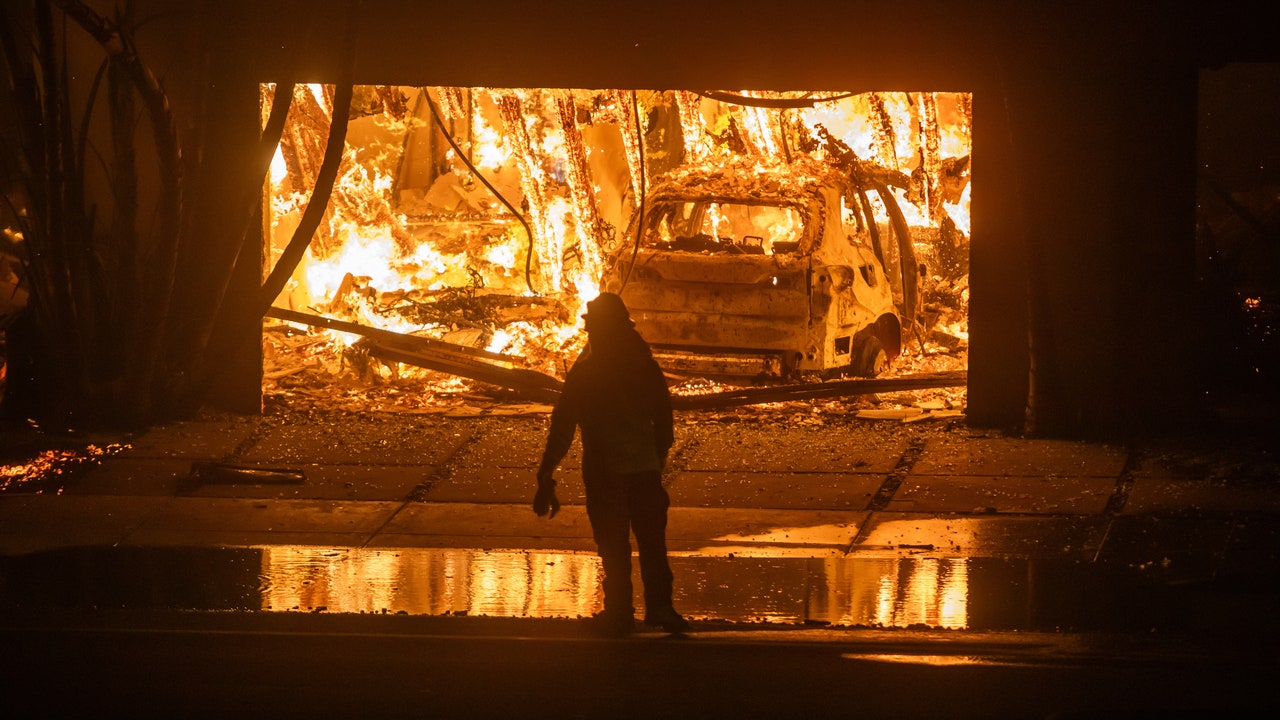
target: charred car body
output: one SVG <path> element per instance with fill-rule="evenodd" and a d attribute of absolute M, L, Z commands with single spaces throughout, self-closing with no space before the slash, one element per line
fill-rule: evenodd
<path fill-rule="evenodd" d="M 786 378 L 808 373 L 876 376 L 901 352 L 902 329 L 866 191 L 847 174 L 819 162 L 774 167 L 725 165 L 681 168 L 669 173 L 647 194 L 644 211 L 633 222 L 629 236 L 637 240 L 610 254 L 600 289 L 621 293 L 637 326 L 666 371 L 707 376 L 770 376 Z M 881 202 L 895 202 L 885 191 Z"/>

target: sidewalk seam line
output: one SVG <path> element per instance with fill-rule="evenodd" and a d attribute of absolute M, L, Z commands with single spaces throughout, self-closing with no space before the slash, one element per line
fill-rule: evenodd
<path fill-rule="evenodd" d="M 475 443 L 483 433 L 472 428 L 471 432 L 434 466 L 433 470 L 427 477 L 425 485 L 421 483 L 415 486 L 406 498 L 401 501 L 401 505 L 385 519 L 383 523 L 367 536 L 360 547 L 365 548 L 386 529 L 395 518 L 411 503 L 421 503 L 426 502 L 425 497 L 439 481 L 448 477 L 452 467 L 451 463 L 468 447 Z"/>
<path fill-rule="evenodd" d="M 1126 454 L 1125 462 L 1117 478 L 1114 489 L 1102 513 L 1107 516 L 1112 517 L 1119 515 L 1126 505 L 1134 484 L 1134 474 L 1138 461 L 1138 451 L 1135 446 L 1130 445 Z"/>
<path fill-rule="evenodd" d="M 866 520 L 846 547 L 846 554 L 853 552 L 855 547 L 865 541 L 870 529 L 872 515 L 885 509 L 899 488 L 902 482 L 922 455 L 926 442 L 923 438 L 913 438 L 910 442 L 895 466 L 886 477 L 866 508 L 868 512 Z"/>

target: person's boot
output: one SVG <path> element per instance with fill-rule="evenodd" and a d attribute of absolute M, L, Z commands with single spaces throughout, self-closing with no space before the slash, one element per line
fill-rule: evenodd
<path fill-rule="evenodd" d="M 623 637 L 633 632 L 635 624 L 634 611 L 628 612 L 606 609 L 586 619 L 588 626 L 594 634 L 606 637 Z"/>
<path fill-rule="evenodd" d="M 690 629 L 690 623 L 669 605 L 650 610 L 646 609 L 644 623 L 649 626 L 658 627 L 670 633 L 683 633 Z"/>

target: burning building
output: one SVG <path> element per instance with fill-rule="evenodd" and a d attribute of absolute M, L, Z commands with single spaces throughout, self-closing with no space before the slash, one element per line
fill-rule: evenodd
<path fill-rule="evenodd" d="M 1200 68 L 1234 60 L 1274 60 L 1274 43 L 1232 9 L 1194 3 L 1160 11 L 1114 4 L 922 3 L 879 5 L 833 2 L 747 8 L 709 3 L 656 3 L 611 7 L 588 3 L 449 5 L 388 2 L 135 2 L 130 16 L 107 13 L 111 3 L 57 0 L 22 14 L 50 42 L 55 17 L 83 29 L 86 45 L 66 54 L 64 81 L 92 79 L 104 54 L 115 64 L 104 82 L 138 89 L 138 106 L 115 94 L 112 117 L 146 116 L 147 140 L 130 140 L 84 106 L 98 84 L 76 85 L 65 98 L 99 146 L 157 160 L 150 169 L 112 163 L 110 177 L 86 180 L 84 197 L 120 205 L 109 187 L 129 187 L 133 211 L 111 216 L 111 231 L 145 235 L 142 253 L 101 246 L 84 271 L 127 289 L 78 297 L 49 275 L 33 279 L 40 308 L 53 298 L 87 330 L 51 358 L 82 357 L 107 406 L 145 390 L 256 411 L 263 396 L 262 316 L 278 328 L 277 309 L 419 339 L 382 350 L 384 366 L 440 342 L 488 365 L 523 357 L 527 366 L 504 368 L 551 377 L 574 348 L 576 313 L 628 247 L 644 249 L 642 217 L 673 219 L 671 194 L 650 216 L 642 205 L 686 167 L 736 161 L 755 167 L 813 163 L 860 170 L 862 195 L 826 217 L 869 248 L 874 262 L 826 263 L 850 270 L 812 275 L 832 285 L 883 278 L 891 287 L 892 311 L 840 325 L 794 346 L 670 339 L 668 350 L 769 350 L 800 371 L 830 371 L 874 335 L 886 357 L 964 340 L 963 362 L 965 411 L 971 424 L 1075 435 L 1147 429 L 1193 416 L 1201 383 L 1195 297 L 1196 95 Z M 726 214 L 724 198 L 693 198 L 688 205 L 712 222 L 699 232 L 653 229 L 668 245 L 707 234 L 718 249 L 781 265 L 792 238 L 759 232 Z M 325 340 L 316 352 L 341 358 L 358 339 Z M 925 274 L 912 273 L 907 251 L 923 255 Z M 75 223 L 58 221 L 49 228 L 74 239 Z M 784 272 L 759 275 L 756 281 L 790 283 Z M 900 348 L 886 319 L 896 317 Z"/>
<path fill-rule="evenodd" d="M 374 86 L 356 88 L 358 115 L 350 121 L 332 203 L 273 313 L 276 318 L 326 327 L 332 343 L 303 340 L 306 361 L 398 381 L 414 358 L 388 352 L 377 340 L 339 330 L 325 317 L 432 341 L 432 350 L 527 367 L 555 377 L 582 345 L 579 314 L 600 289 L 622 293 L 669 374 L 695 381 L 710 376 L 741 382 L 879 374 L 899 357 L 963 369 L 966 316 L 970 97 L 965 93 L 701 92 Z M 273 263 L 285 249 L 308 202 L 332 116 L 333 87 L 296 84 L 272 174 L 266 227 Z M 276 88 L 263 86 L 264 123 L 268 120 Z M 437 370 L 466 371 L 420 357 L 417 364 Z M 296 363 L 300 360 L 271 348 L 270 359 Z M 290 368 L 274 366 L 267 375 L 281 378 Z"/>

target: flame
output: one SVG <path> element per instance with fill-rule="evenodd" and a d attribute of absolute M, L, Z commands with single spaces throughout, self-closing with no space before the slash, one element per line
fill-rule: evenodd
<path fill-rule="evenodd" d="M 826 127 L 832 134 L 840 139 L 862 158 L 873 157 L 875 152 L 875 132 L 866 100 L 854 98 L 848 103 L 819 103 L 814 108 L 802 110 L 800 114 L 801 121 L 811 130 L 819 125 Z"/>
<path fill-rule="evenodd" d="M 287 177 L 288 169 L 280 146 L 278 143 L 270 167 L 270 181 L 273 187 L 279 185 Z"/>
<path fill-rule="evenodd" d="M 691 161 L 699 161 L 704 160 L 712 154 L 713 148 L 707 131 L 706 122 L 701 109 L 701 100 L 696 94 L 688 91 L 676 91 L 676 98 L 678 110 L 680 114 L 686 157 Z"/>
<path fill-rule="evenodd" d="M 491 263 L 497 266 L 508 269 L 513 269 L 516 263 L 517 251 L 510 243 L 506 244 L 499 244 L 489 248 L 486 254 L 486 259 Z"/>
<path fill-rule="evenodd" d="M 811 131 L 819 125 L 825 127 L 864 160 L 877 160 L 889 168 L 907 171 L 918 165 L 924 141 L 922 125 L 926 114 L 918 108 L 924 102 L 912 100 L 908 93 L 885 92 L 861 94 L 835 102 L 821 102 L 799 112 L 800 122 Z M 960 93 L 936 93 L 931 97 L 935 105 L 939 135 L 938 154 L 940 158 L 961 158 L 971 154 L 971 140 L 967 109 L 967 95 Z M 917 227 L 937 227 L 936 222 L 928 216 L 928 209 L 906 200 L 902 193 L 894 192 L 908 224 Z M 969 235 L 969 187 L 966 183 L 962 199 L 954 203 L 943 203 L 943 209 L 960 230 Z M 881 204 L 872 201 L 877 206 L 876 219 L 881 222 L 889 220 Z"/>
<path fill-rule="evenodd" d="M 715 239 L 719 241 L 721 236 L 720 231 L 721 226 L 727 222 L 720 211 L 719 203 L 711 203 L 707 210 L 707 214 L 709 219 L 710 228 Z"/>
<path fill-rule="evenodd" d="M 768 156 L 777 156 L 780 150 L 777 138 L 777 121 L 776 112 L 762 107 L 747 106 L 742 109 L 741 117 L 745 134 L 750 144 L 757 154 Z M 741 94 L 747 97 L 764 97 L 768 94 L 742 90 Z"/>
<path fill-rule="evenodd" d="M 495 171 L 500 169 L 510 161 L 511 152 L 495 128 L 488 124 L 483 115 L 477 114 L 474 122 L 472 147 L 473 161 L 479 169 Z"/>
<path fill-rule="evenodd" d="M 332 115 L 332 108 L 329 100 L 325 93 L 324 86 L 320 84 L 306 84 L 306 90 L 310 92 L 319 106 L 329 115 Z"/>
<path fill-rule="evenodd" d="M 944 203 L 943 206 L 948 215 L 960 230 L 966 235 L 970 235 L 970 195 L 971 185 L 967 185 L 962 193 L 959 203 Z"/>
<path fill-rule="evenodd" d="M 452 323 L 407 315 L 405 310 L 432 304 L 443 293 L 464 292 L 477 301 L 489 294 L 551 298 L 562 310 L 545 316 L 488 318 L 471 342 L 490 351 L 539 359 L 542 366 L 558 372 L 583 343 L 581 318 L 587 302 L 598 295 L 605 259 L 636 206 L 641 163 L 658 164 L 647 142 L 656 127 L 646 127 L 656 111 L 676 113 L 686 162 L 733 155 L 723 138 L 731 115 L 761 169 L 803 152 L 791 134 L 824 126 L 863 159 L 907 175 L 927 172 L 923 200 L 899 187 L 892 190 L 910 226 L 936 228 L 943 212 L 967 238 L 970 231 L 967 175 L 931 210 L 928 203 L 948 159 L 967 158 L 971 149 L 969 97 L 961 93 L 863 93 L 792 110 L 725 105 L 690 92 L 639 93 L 641 127 L 637 133 L 632 91 L 433 88 L 448 116 L 447 125 L 470 160 L 526 217 L 533 237 L 450 150 L 441 154 L 438 130 L 420 111 L 398 120 L 388 114 L 353 119 L 329 213 L 280 302 L 388 330 L 445 338 L 464 330 Z M 309 200 L 308 178 L 289 178 L 309 129 L 290 124 L 270 166 L 273 249 L 278 254 Z M 606 149 L 588 146 L 583 128 L 610 126 L 621 176 L 600 176 L 596 157 Z M 298 86 L 294 102 L 316 103 L 322 116 L 333 113 L 324 85 Z M 733 217 L 714 205 L 709 230 L 716 238 L 733 236 Z M 771 237 L 788 237 L 799 218 L 779 216 Z M 934 157 L 922 168 L 925 130 L 936 126 Z M 336 353 L 358 341 L 355 336 L 330 331 Z M 888 214 L 874 193 L 869 195 L 876 222 L 888 223 Z M 311 130 L 315 145 L 304 160 L 315 165 L 324 135 Z M 615 192 L 616 214 L 605 219 L 602 198 Z M 784 92 L 743 90 L 744 96 L 779 98 Z M 272 86 L 262 86 L 264 123 Z M 411 184 L 419 177 L 438 178 L 439 186 Z M 950 326 L 948 333 L 967 338 L 965 327 Z M 399 88 L 409 98 L 428 90 Z M 832 93 L 808 93 L 820 100 Z"/>

